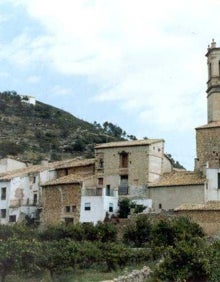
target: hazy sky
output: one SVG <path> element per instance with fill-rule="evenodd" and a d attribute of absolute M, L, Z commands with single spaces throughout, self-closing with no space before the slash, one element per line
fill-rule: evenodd
<path fill-rule="evenodd" d="M 205 54 L 213 37 L 220 46 L 219 14 L 220 8 L 220 0 L 166 0 L 152 1 L 142 0 L 0 0 L 0 91 L 14 90 L 21 94 L 35 96 L 37 100 L 63 109 L 86 121 L 102 123 L 107 120 L 119 125 L 128 133 L 138 137 L 161 138 L 165 139 L 165 152 L 169 153 L 187 168 L 192 170 L 196 154 L 195 127 L 206 124 L 206 92 L 207 70 Z"/>

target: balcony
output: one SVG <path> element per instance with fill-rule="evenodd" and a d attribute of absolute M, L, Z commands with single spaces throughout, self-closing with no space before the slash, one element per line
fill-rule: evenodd
<path fill-rule="evenodd" d="M 118 192 L 119 190 L 119 195 L 128 195 L 129 193 L 129 188 L 128 183 L 121 183 L 119 186 Z"/>

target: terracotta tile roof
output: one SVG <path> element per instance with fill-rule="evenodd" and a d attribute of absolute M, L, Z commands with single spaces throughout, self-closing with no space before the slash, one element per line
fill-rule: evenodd
<path fill-rule="evenodd" d="M 107 143 L 97 144 L 95 147 L 95 149 L 104 148 L 123 147 L 138 146 L 140 146 L 149 145 L 160 142 L 164 142 L 164 140 L 162 139 L 145 139 L 143 140 L 125 141 L 111 142 Z"/>
<path fill-rule="evenodd" d="M 54 186 L 58 185 L 67 184 L 80 183 L 84 181 L 85 180 L 92 179 L 95 177 L 92 175 L 88 175 L 90 174 L 85 175 L 75 174 L 69 174 L 71 175 L 64 176 L 47 182 L 41 185 L 42 187 L 49 186 Z"/>
<path fill-rule="evenodd" d="M 37 173 L 41 172 L 45 170 L 49 170 L 65 168 L 70 167 L 85 166 L 90 164 L 95 163 L 95 159 L 82 159 L 76 158 L 74 159 L 70 159 L 54 162 L 48 163 L 44 165 L 34 165 L 19 169 L 7 172 L 0 174 L 0 181 L 9 180 L 15 177 L 24 176 L 31 173 Z"/>
<path fill-rule="evenodd" d="M 216 122 L 211 122 L 207 124 L 196 128 L 197 129 L 206 129 L 211 128 L 220 127 L 220 121 L 214 121 Z"/>
<path fill-rule="evenodd" d="M 149 188 L 168 186 L 178 186 L 195 185 L 204 184 L 205 180 L 206 179 L 202 177 L 198 174 L 194 172 L 190 171 L 174 171 L 168 173 L 164 173 L 164 174 L 160 179 L 158 182 L 152 183 L 149 186 Z"/>
<path fill-rule="evenodd" d="M 59 163 L 54 167 L 57 169 L 67 168 L 68 166 L 68 168 L 72 167 L 85 166 L 93 164 L 95 164 L 95 159 L 93 158 L 89 159 L 73 159 L 59 164 Z"/>
<path fill-rule="evenodd" d="M 175 211 L 186 211 L 189 210 L 187 211 L 195 210 L 193 211 L 200 210 L 220 210 L 220 201 L 210 201 L 204 204 L 183 204 L 176 208 Z"/>

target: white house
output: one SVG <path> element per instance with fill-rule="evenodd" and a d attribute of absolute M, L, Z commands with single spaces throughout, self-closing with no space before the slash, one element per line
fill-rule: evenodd
<path fill-rule="evenodd" d="M 95 223 L 95 224 L 99 221 L 103 221 L 107 217 L 106 216 L 110 218 L 112 215 L 116 215 L 118 211 L 118 191 L 116 190 L 111 190 L 105 187 L 106 188 L 88 188 L 84 187 L 82 191 L 81 201 L 80 216 L 80 222 L 84 223 L 89 222 Z"/>
<path fill-rule="evenodd" d="M 31 218 L 37 218 L 39 209 L 38 208 L 39 203 L 41 195 L 41 191 L 40 184 L 45 182 L 56 177 L 56 173 L 48 166 L 34 165 L 36 166 L 32 166 L 15 170 L 2 174 L 1 173 L 0 180 L 0 223 L 5 224 L 9 222 L 15 222 L 23 220 L 27 215 Z"/>

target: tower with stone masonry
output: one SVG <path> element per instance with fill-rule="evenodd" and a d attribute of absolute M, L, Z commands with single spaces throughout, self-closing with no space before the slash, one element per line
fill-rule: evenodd
<path fill-rule="evenodd" d="M 220 47 L 216 47 L 216 43 L 213 39 L 211 46 L 208 46 L 208 50 L 206 54 L 207 60 L 208 69 L 207 94 L 207 124 L 196 128 L 196 139 L 197 157 L 198 163 L 197 167 L 199 171 L 203 172 L 205 167 L 214 168 L 220 168 Z"/>

